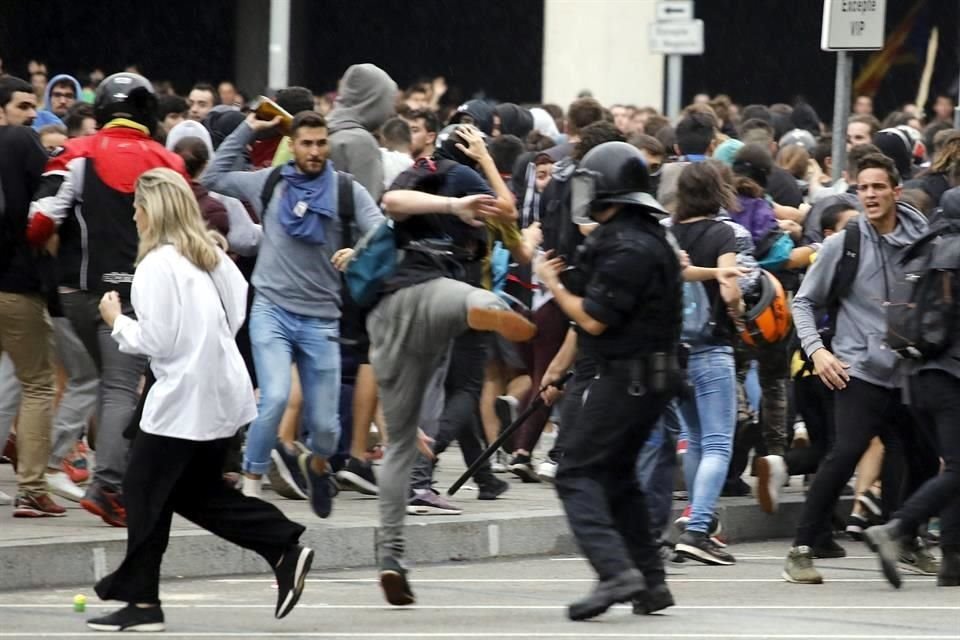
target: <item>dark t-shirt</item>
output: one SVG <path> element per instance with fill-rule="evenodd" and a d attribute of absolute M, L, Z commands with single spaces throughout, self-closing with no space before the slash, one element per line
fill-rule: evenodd
<path fill-rule="evenodd" d="M 730 226 L 722 222 L 710 219 L 706 219 L 684 224 L 680 223 L 672 225 L 671 229 L 680 247 L 688 253 L 692 266 L 712 268 L 718 267 L 718 257 L 728 253 L 737 253 L 736 238 L 734 231 Z M 713 311 L 719 330 L 718 335 L 732 335 L 733 327 L 723 310 L 724 305 L 720 296 L 719 283 L 715 280 L 707 280 L 702 283 L 713 306 Z"/>
<path fill-rule="evenodd" d="M 434 214 L 414 215 L 396 223 L 395 230 L 398 247 L 402 248 L 419 241 L 431 240 L 450 243 L 456 254 L 448 257 L 416 250 L 407 250 L 394 275 L 387 282 L 384 289 L 388 292 L 415 285 L 440 277 L 452 277 L 480 287 L 482 274 L 482 259 L 486 255 L 487 239 L 487 227 L 471 227 L 452 214 Z M 466 166 L 458 164 L 447 170 L 436 193 L 448 197 L 460 197 L 479 194 L 494 195 L 489 185 L 477 172 Z"/>
<path fill-rule="evenodd" d="M 48 157 L 34 131 L 26 126 L 0 126 L 0 187 L 3 191 L 4 208 L 0 217 L 0 291 L 19 293 L 38 293 L 46 289 L 53 264 L 52 258 L 42 257 L 26 244 L 26 231 L 30 202 L 39 185 Z"/>

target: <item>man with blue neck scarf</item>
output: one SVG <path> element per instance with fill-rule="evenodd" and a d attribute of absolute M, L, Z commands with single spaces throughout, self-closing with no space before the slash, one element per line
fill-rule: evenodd
<path fill-rule="evenodd" d="M 273 451 L 281 472 L 291 485 L 307 486 L 314 513 L 325 519 L 332 509 L 332 488 L 328 458 L 336 452 L 340 431 L 338 412 L 340 385 L 339 321 L 341 313 L 341 276 L 332 263 L 333 255 L 344 246 L 338 200 L 338 175 L 329 157 L 327 122 L 320 114 L 306 110 L 295 115 L 291 128 L 290 145 L 294 160 L 283 166 L 275 190 L 263 198 L 272 169 L 247 172 L 230 170 L 259 132 L 277 125 L 280 120 L 260 121 L 252 114 L 222 144 L 201 183 L 209 189 L 249 202 L 262 220 L 264 234 L 252 280 L 255 296 L 250 316 L 250 332 L 255 366 L 260 386 L 258 416 L 249 429 L 243 464 L 245 494 L 259 497 L 263 474 L 269 469 Z M 303 389 L 305 421 L 309 429 L 310 456 L 298 461 L 296 453 L 277 441 L 277 429 L 290 395 L 291 363 L 296 362 Z M 368 192 L 356 181 L 352 184 L 357 238 L 379 224 L 383 216 Z"/>

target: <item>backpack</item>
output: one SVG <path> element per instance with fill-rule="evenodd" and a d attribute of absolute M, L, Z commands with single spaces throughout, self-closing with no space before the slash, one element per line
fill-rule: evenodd
<path fill-rule="evenodd" d="M 690 346 L 702 345 L 710 343 L 715 335 L 717 324 L 715 313 L 714 303 L 709 296 L 703 282 L 697 281 L 683 281 L 683 315 L 681 333 L 681 342 Z M 687 246 L 687 252 L 711 229 L 712 225 L 705 225 L 703 230 Z"/>
<path fill-rule="evenodd" d="M 960 291 L 960 226 L 946 224 L 931 231 L 912 246 L 901 261 L 905 271 L 905 282 L 894 290 L 908 292 L 900 301 L 891 301 L 886 308 L 887 328 L 886 343 L 901 358 L 922 361 L 934 359 L 949 349 L 960 326 L 956 297 Z"/>
<path fill-rule="evenodd" d="M 346 268 L 345 279 L 350 295 L 357 304 L 366 308 L 374 306 L 384 285 L 396 272 L 398 266 L 403 257 L 403 252 L 398 246 L 398 240 L 393 219 L 388 217 L 365 235 L 354 248 L 354 254 Z M 401 173 L 391 186 L 391 190 L 402 189 L 411 189 L 437 194 L 445 181 L 447 172 L 459 164 L 454 161 L 439 158 L 439 160 L 419 161 L 411 168 Z"/>

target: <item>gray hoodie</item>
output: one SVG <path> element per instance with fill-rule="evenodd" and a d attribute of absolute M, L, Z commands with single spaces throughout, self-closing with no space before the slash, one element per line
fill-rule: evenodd
<path fill-rule="evenodd" d="M 895 354 L 885 345 L 886 317 L 883 302 L 888 299 L 896 283 L 904 278 L 900 260 L 907 248 L 928 230 L 926 219 L 918 210 L 904 203 L 897 203 L 898 224 L 892 232 L 881 237 L 863 214 L 855 219 L 861 231 L 861 244 L 857 274 L 849 294 L 840 301 L 832 347 L 835 356 L 850 367 L 849 376 L 887 388 L 903 387 L 905 371 Z M 845 230 L 825 240 L 814 263 L 807 273 L 792 304 L 795 325 L 805 353 L 810 355 L 824 346 L 817 328 L 817 310 L 825 308 L 830 287 L 843 252 Z"/>
<path fill-rule="evenodd" d="M 338 169 L 352 174 L 361 185 L 365 187 L 375 201 L 379 201 L 383 191 L 383 169 L 378 143 L 372 133 L 394 114 L 397 94 L 397 85 L 385 71 L 372 64 L 364 63 L 349 67 L 343 77 L 339 93 L 328 119 L 330 138 L 330 158 Z"/>

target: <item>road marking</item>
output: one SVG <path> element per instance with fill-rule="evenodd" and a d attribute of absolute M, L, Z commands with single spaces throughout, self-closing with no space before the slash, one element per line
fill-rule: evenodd
<path fill-rule="evenodd" d="M 383 632 L 234 632 L 175 632 L 165 631 L 162 637 L 195 638 L 357 638 L 577 638 L 603 638 L 702 639 L 702 634 L 682 633 L 678 634 L 664 633 L 591 632 L 587 631 L 538 633 L 487 632 L 413 633 Z M 718 640 L 744 640 L 748 639 L 765 640 L 960 640 L 960 635 L 898 635 L 856 634 L 711 634 L 710 638 Z M 30 632 L 20 633 L 0 632 L 0 638 L 52 638 L 103 637 L 103 632 Z"/>
<path fill-rule="evenodd" d="M 738 562 L 742 560 L 784 560 L 786 555 L 771 556 L 773 555 L 743 555 L 737 554 L 736 559 Z M 876 559 L 877 556 L 874 555 L 870 556 L 846 556 L 842 558 L 830 559 L 831 560 L 867 560 Z M 548 559 L 551 561 L 575 561 L 586 562 L 585 558 L 575 557 L 560 557 Z"/>
<path fill-rule="evenodd" d="M 596 578 L 519 578 L 510 579 L 500 578 L 478 578 L 474 579 L 462 578 L 414 578 L 413 582 L 417 584 L 438 583 L 494 583 L 499 584 L 522 583 L 550 583 L 554 584 L 569 583 L 596 583 Z M 781 578 L 670 578 L 669 583 L 775 583 L 790 584 Z M 371 578 L 311 578 L 306 581 L 312 583 L 377 583 L 379 579 Z M 828 578 L 824 582 L 835 583 L 887 583 L 885 578 Z M 215 579 L 210 582 L 230 584 L 261 583 L 274 583 L 274 579 L 246 578 L 237 578 L 233 579 Z M 934 576 L 923 578 L 915 578 L 905 579 L 904 582 L 929 582 L 935 580 Z"/>
<path fill-rule="evenodd" d="M 785 604 L 778 605 L 678 605 L 670 608 L 674 610 L 851 610 L 851 605 L 820 606 L 816 605 L 802 606 Z M 567 605 L 530 605 L 486 604 L 484 605 L 414 605 L 402 607 L 405 610 L 565 610 Z M 275 604 L 237 603 L 182 603 L 170 604 L 164 603 L 163 609 L 275 609 Z M 941 611 L 960 611 L 960 606 L 938 605 L 870 606 L 855 606 L 855 610 Z M 393 610 L 394 608 L 386 604 L 349 604 L 299 603 L 297 609 L 322 609 Z M 72 606 L 58 603 L 13 603 L 0 605 L 0 609 L 64 609 Z M 115 609 L 117 605 L 110 603 L 97 603 L 92 605 L 88 604 L 86 608 L 98 608 Z M 614 605 L 612 609 L 631 609 L 630 605 Z"/>

